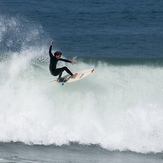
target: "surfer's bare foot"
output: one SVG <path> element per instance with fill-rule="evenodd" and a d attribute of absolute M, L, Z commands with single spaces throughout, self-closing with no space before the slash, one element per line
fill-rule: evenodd
<path fill-rule="evenodd" d="M 73 74 L 73 79 L 75 79 L 77 75 L 77 73 Z"/>

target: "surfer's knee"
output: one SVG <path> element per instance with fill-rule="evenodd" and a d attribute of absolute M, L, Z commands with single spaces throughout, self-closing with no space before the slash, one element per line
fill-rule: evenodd
<path fill-rule="evenodd" d="M 72 72 L 65 66 L 63 68 L 64 72 L 65 71 L 72 76 L 73 76 Z"/>
<path fill-rule="evenodd" d="M 66 72 L 68 69 L 65 65 L 63 68 Z"/>
<path fill-rule="evenodd" d="M 65 70 L 68 68 L 65 66 L 62 68 Z"/>

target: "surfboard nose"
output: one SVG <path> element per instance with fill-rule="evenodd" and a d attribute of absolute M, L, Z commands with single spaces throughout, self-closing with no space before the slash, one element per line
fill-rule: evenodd
<path fill-rule="evenodd" d="M 92 69 L 91 73 L 95 70 L 93 69 Z"/>

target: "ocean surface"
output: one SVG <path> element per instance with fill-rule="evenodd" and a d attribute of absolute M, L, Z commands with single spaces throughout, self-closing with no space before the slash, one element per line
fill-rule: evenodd
<path fill-rule="evenodd" d="M 0 163 L 82 163 L 163 163 L 163 157 L 163 39 L 163 1 L 159 0 L 88 0 L 61 0 L 34 0 L 30 1 L 26 0 L 0 0 Z M 55 81 L 57 77 L 52 76 L 49 71 L 49 56 L 48 51 L 52 40 L 54 40 L 53 47 L 53 51 L 58 50 L 62 51 L 64 58 L 71 60 L 76 61 L 77 65 L 73 65 L 63 62 L 59 62 L 58 67 L 66 66 L 73 72 L 80 71 L 86 69 L 95 68 L 95 71 L 88 77 L 77 82 L 66 84 L 62 86 Z"/>

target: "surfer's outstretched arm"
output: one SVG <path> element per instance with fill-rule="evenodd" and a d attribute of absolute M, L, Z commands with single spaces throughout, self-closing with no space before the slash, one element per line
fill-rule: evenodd
<path fill-rule="evenodd" d="M 52 53 L 51 50 L 52 52 L 52 47 L 54 40 L 52 40 L 51 43 L 49 50 L 49 55 L 50 57 L 54 55 Z"/>

